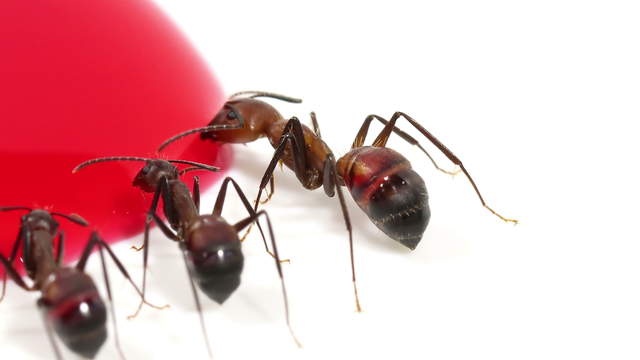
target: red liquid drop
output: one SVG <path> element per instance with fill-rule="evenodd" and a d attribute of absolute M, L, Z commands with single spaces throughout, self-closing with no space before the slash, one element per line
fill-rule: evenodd
<path fill-rule="evenodd" d="M 71 169 L 81 162 L 95 157 L 124 156 L 156 157 L 155 150 L 162 141 L 179 132 L 208 123 L 224 101 L 221 89 L 204 62 L 170 21 L 151 2 L 139 0 L 118 1 L 102 0 L 63 2 L 55 0 L 33 2 L 21 0 L 4 0 L 0 6 L 0 97 L 0 162 L 4 168 L 0 189 L 0 206 L 26 206 L 82 215 L 109 242 L 134 235 L 142 231 L 151 196 L 132 186 L 132 181 L 143 162 L 118 162 L 97 164 L 72 174 Z M 195 136 L 170 146 L 162 158 L 190 160 L 227 168 L 231 160 L 230 151 L 215 144 L 202 142 Z M 24 211 L 0 212 L 0 252 L 7 256 L 18 231 L 20 218 Z M 89 231 L 60 218 L 61 227 L 67 234 L 67 259 L 77 255 L 88 239 Z M 198 171 L 203 189 L 222 175 Z M 190 177 L 185 176 L 185 181 L 190 184 Z"/>

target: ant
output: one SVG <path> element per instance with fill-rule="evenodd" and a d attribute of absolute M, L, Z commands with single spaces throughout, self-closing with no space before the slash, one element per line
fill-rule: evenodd
<path fill-rule="evenodd" d="M 133 282 L 127 271 L 107 244 L 93 231 L 76 267 L 63 266 L 64 232 L 58 230 L 59 224 L 52 216 L 58 216 L 85 227 L 89 225 L 86 221 L 77 215 L 69 215 L 38 209 L 18 207 L 0 207 L 0 212 L 19 210 L 27 210 L 28 214 L 22 216 L 20 228 L 9 258 L 0 254 L 0 261 L 6 270 L 3 276 L 2 299 L 5 295 L 7 275 L 20 287 L 28 291 L 41 291 L 41 296 L 36 303 L 42 313 L 46 331 L 57 359 L 62 358 L 53 336 L 54 331 L 70 350 L 86 358 L 93 359 L 107 338 L 106 319 L 106 307 L 93 281 L 84 271 L 89 256 L 94 247 L 98 246 L 115 335 L 115 341 L 120 357 L 124 359 L 119 340 L 109 280 L 103 252 L 105 248 L 108 253 L 126 279 L 130 282 L 146 304 L 155 307 L 144 300 L 143 294 Z M 27 274 L 32 281 L 32 285 L 27 285 L 13 265 L 18 253 L 21 247 Z M 58 238 L 54 255 L 54 239 Z"/>
<path fill-rule="evenodd" d="M 305 189 L 313 190 L 321 186 L 330 198 L 337 192 L 345 223 L 348 231 L 353 284 L 357 311 L 361 311 L 356 283 L 351 223 L 340 186 L 346 186 L 359 206 L 376 226 L 390 237 L 412 250 L 417 247 L 430 219 L 427 190 L 424 181 L 412 168 L 408 160 L 401 154 L 385 146 L 392 132 L 407 142 L 419 148 L 431 161 L 438 171 L 453 175 L 458 173 L 442 169 L 416 139 L 396 127 L 395 122 L 402 117 L 419 131 L 462 171 L 471 183 L 483 206 L 504 221 L 517 223 L 516 220 L 503 217 L 487 205 L 470 175 L 458 157 L 413 118 L 401 112 L 396 112 L 389 121 L 377 115 L 367 116 L 353 143 L 351 150 L 337 161 L 328 146 L 322 139 L 315 113 L 310 114 L 313 130 L 304 125 L 295 117 L 286 120 L 273 106 L 255 98 L 266 97 L 299 104 L 301 99 L 260 91 L 244 91 L 232 95 L 207 126 L 186 131 L 167 140 L 159 146 L 159 151 L 178 139 L 191 134 L 200 133 L 201 139 L 231 143 L 248 143 L 266 135 L 275 150 L 273 157 L 262 178 L 254 209 L 258 208 L 262 192 L 270 182 L 270 191 L 267 200 L 273 195 L 273 172 L 278 162 L 283 162 L 294 172 Z M 370 124 L 373 120 L 377 120 L 385 126 L 371 146 L 363 146 Z"/>
<path fill-rule="evenodd" d="M 106 157 L 86 161 L 73 168 L 73 173 L 94 163 L 114 161 L 143 161 L 146 165 L 138 172 L 132 184 L 145 192 L 154 194 L 145 225 L 143 248 L 143 278 L 142 293 L 146 288 L 146 276 L 149 242 L 149 227 L 152 220 L 156 223 L 165 236 L 179 244 L 188 273 L 193 294 L 209 356 L 213 357 L 195 284 L 211 299 L 221 305 L 239 287 L 244 258 L 241 249 L 241 242 L 237 234 L 250 224 L 256 222 L 261 232 L 265 248 L 274 258 L 281 283 L 287 325 L 294 342 L 300 347 L 300 343 L 297 339 L 290 324 L 288 299 L 282 270 L 271 223 L 268 214 L 263 210 L 255 212 L 238 184 L 230 176 L 224 179 L 211 215 L 200 215 L 200 193 L 198 176 L 194 177 L 193 194 L 180 178 L 182 174 L 194 170 L 219 171 L 217 167 L 181 160 L 166 160 L 135 157 Z M 233 185 L 247 211 L 250 215 L 234 224 L 227 223 L 221 216 L 229 182 Z M 266 217 L 273 253 L 268 251 L 268 246 L 258 220 L 260 216 Z M 169 224 L 168 226 L 156 213 L 160 197 L 162 197 L 164 214 Z M 179 171 L 172 163 L 188 164 L 192 166 Z M 138 315 L 141 304 L 135 313 L 130 318 Z"/>

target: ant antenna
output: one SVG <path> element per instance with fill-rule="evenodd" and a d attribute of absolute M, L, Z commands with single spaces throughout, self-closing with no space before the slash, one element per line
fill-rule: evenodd
<path fill-rule="evenodd" d="M 62 217 L 72 222 L 82 226 L 89 226 L 89 223 L 83 218 L 79 215 L 78 214 L 74 214 L 68 215 L 57 212 L 50 212 L 51 215 Z"/>
<path fill-rule="evenodd" d="M 183 169 L 179 171 L 179 175 L 181 176 L 188 172 L 194 171 L 197 170 L 202 170 L 201 168 L 197 167 L 189 167 L 184 169 Z"/>
<path fill-rule="evenodd" d="M 72 171 L 72 173 L 75 173 L 85 167 L 93 164 L 101 162 L 114 161 L 150 161 L 151 159 L 139 157 L 107 157 L 103 158 L 98 158 L 86 161 L 76 166 Z"/>
<path fill-rule="evenodd" d="M 32 209 L 28 207 L 18 206 L 14 206 L 12 207 L 0 207 L 0 212 L 18 210 L 25 210 L 32 211 Z"/>
<path fill-rule="evenodd" d="M 159 146 L 157 151 L 160 152 L 166 147 L 173 142 L 181 138 L 192 134 L 199 133 L 208 132 L 216 130 L 233 129 L 241 128 L 244 126 L 242 120 L 240 126 L 236 125 L 214 125 L 198 128 L 192 129 L 176 135 L 172 137 L 165 141 Z"/>
<path fill-rule="evenodd" d="M 248 98 L 267 97 L 287 102 L 296 103 L 301 103 L 302 99 L 295 98 L 279 94 L 269 92 L 259 91 L 242 91 L 232 94 L 229 98 L 230 100 L 237 97 L 244 95 L 249 95 Z"/>
<path fill-rule="evenodd" d="M 86 161 L 80 164 L 73 169 L 71 173 L 75 173 L 81 169 L 87 166 L 97 163 L 101 162 L 114 161 L 152 161 L 153 159 L 138 157 L 107 157 L 105 158 L 98 158 Z M 195 162 L 184 160 L 163 160 L 170 163 L 174 163 L 191 165 L 198 168 L 209 171 L 216 172 L 220 170 L 219 168 Z"/>
<path fill-rule="evenodd" d="M 191 165 L 197 168 L 214 172 L 220 171 L 219 167 L 211 166 L 195 162 L 184 160 L 167 160 L 168 162 L 173 163 L 184 164 Z"/>

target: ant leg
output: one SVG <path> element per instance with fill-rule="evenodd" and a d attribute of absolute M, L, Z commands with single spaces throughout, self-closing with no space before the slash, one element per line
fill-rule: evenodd
<path fill-rule="evenodd" d="M 257 198 L 255 204 L 254 209 L 257 213 L 258 204 L 260 203 L 260 198 L 262 193 L 273 174 L 275 167 L 283 156 L 287 144 L 290 143 L 293 151 L 293 156 L 294 164 L 293 169 L 299 181 L 304 184 L 308 182 L 306 171 L 307 168 L 304 136 L 301 123 L 296 117 L 292 117 L 285 126 L 281 137 L 279 143 L 275 149 L 274 155 L 265 172 L 261 181 Z"/>
<path fill-rule="evenodd" d="M 157 209 L 159 200 L 161 194 L 164 181 L 160 180 L 160 184 L 154 193 L 149 211 L 147 212 L 150 213 L 155 213 Z M 132 245 L 132 247 L 130 247 L 136 251 L 138 251 L 143 250 L 146 246 L 146 242 L 144 242 L 142 246 L 143 247 L 137 247 Z M 148 234 L 148 228 L 150 220 L 149 216 L 147 215 L 146 219 L 145 230 L 145 234 Z M 145 235 L 145 239 L 149 238 L 147 237 L 149 236 Z"/>
<path fill-rule="evenodd" d="M 64 240 L 65 240 L 63 231 L 60 231 L 58 238 L 58 240 L 56 252 L 56 262 L 60 267 L 63 263 L 64 253 Z"/>
<path fill-rule="evenodd" d="M 354 260 L 354 252 L 352 230 L 350 219 L 346 204 L 342 190 L 338 184 L 338 180 L 336 168 L 336 162 L 333 154 L 329 154 L 324 164 L 323 185 L 325 192 L 329 197 L 333 197 L 337 191 L 344 220 L 349 236 L 350 262 L 351 260 L 352 279 L 356 304 L 357 313 L 362 311 L 358 294 Z"/>
<path fill-rule="evenodd" d="M 452 162 L 458 166 L 469 180 L 477 195 L 480 200 L 482 205 L 492 213 L 501 219 L 506 222 L 512 222 L 518 224 L 517 220 L 504 217 L 488 206 L 479 191 L 479 189 L 459 158 L 432 134 L 411 117 L 404 113 L 400 112 L 394 113 L 389 122 L 374 141 L 373 146 L 384 147 L 397 120 L 401 117 L 405 119 L 419 131 L 433 144 Z"/>
<path fill-rule="evenodd" d="M 186 256 L 186 252 L 181 248 L 182 255 L 187 272 L 189 277 L 189 281 L 198 313 L 203 334 L 209 357 L 211 359 L 213 358 L 211 346 L 209 342 L 209 339 L 204 318 L 202 311 L 202 308 L 199 297 L 198 292 L 194 283 L 193 276 L 190 268 L 188 264 L 188 260 Z"/>
<path fill-rule="evenodd" d="M 194 179 L 193 188 L 193 193 L 192 195 L 194 202 L 199 214 L 200 208 L 200 195 L 199 182 L 199 178 L 198 176 L 194 176 L 193 181 Z"/>
<path fill-rule="evenodd" d="M 159 306 L 150 303 L 146 301 L 144 294 L 133 281 L 130 275 L 122 263 L 107 243 L 101 239 L 97 232 L 93 231 L 91 234 L 90 239 L 84 249 L 80 259 L 76 267 L 79 270 L 84 272 L 85 267 L 89 256 L 94 247 L 98 245 L 100 253 L 105 249 L 114 263 L 125 278 L 132 286 L 141 298 L 143 303 L 151 307 L 158 309 L 164 309 L 169 305 Z"/>
<path fill-rule="evenodd" d="M 53 330 L 48 320 L 45 312 L 41 311 L 42 317 L 43 322 L 45 327 L 45 331 L 52 347 L 57 360 L 63 360 L 58 346 L 56 342 L 53 334 Z M 44 306 L 41 299 L 37 300 L 37 305 L 40 309 Z"/>
<path fill-rule="evenodd" d="M 134 314 L 128 316 L 129 319 L 135 318 L 140 312 L 145 301 L 146 287 L 147 271 L 148 267 L 149 239 L 150 224 L 156 212 L 160 195 L 164 192 L 167 192 L 167 181 L 166 177 L 163 177 L 154 195 L 150 209 L 145 220 L 145 228 L 142 249 L 144 249 L 143 254 L 143 274 L 142 287 L 141 300 Z M 174 239 L 175 235 L 170 230 L 166 233 L 165 224 L 156 215 L 155 220 L 159 227 L 169 239 Z"/>
<path fill-rule="evenodd" d="M 19 286 L 24 289 L 28 291 L 32 291 L 37 290 L 34 286 L 30 287 L 24 282 L 19 274 L 10 261 L 6 259 L 3 255 L 0 255 L 0 262 L 4 266 L 5 270 L 5 274 L 6 274 Z"/>
<path fill-rule="evenodd" d="M 311 112 L 310 115 L 314 131 L 314 132 L 318 138 L 322 138 L 318 122 L 316 116 L 315 112 Z"/>
<path fill-rule="evenodd" d="M 249 224 L 255 222 L 259 222 L 258 217 L 262 215 L 266 218 L 271 242 L 273 250 L 276 267 L 281 281 L 281 285 L 284 302 L 286 322 L 290 333 L 294 341 L 298 347 L 303 347 L 295 335 L 290 321 L 289 304 L 282 268 L 280 263 L 282 262 L 279 257 L 272 225 L 269 216 L 265 210 L 262 210 L 257 213 L 252 213 L 249 217 L 242 220 L 235 224 L 234 227 L 236 231 L 240 231 Z M 234 181 L 234 185 L 238 185 Z"/>
<path fill-rule="evenodd" d="M 227 187 L 230 181 L 232 183 L 238 195 L 250 216 L 256 213 L 252 208 L 246 196 L 240 187 L 234 179 L 230 177 L 226 177 L 223 181 L 222 185 L 219 192 L 212 214 L 215 215 L 220 216 L 221 214 L 226 196 Z M 275 258 L 275 254 L 270 251 L 263 231 L 258 220 L 255 222 L 258 227 L 264 243 L 265 251 L 270 255 Z M 289 258 L 281 261 L 282 262 L 290 262 Z"/>
<path fill-rule="evenodd" d="M 265 200 L 261 200 L 259 204 L 263 205 L 270 201 L 274 193 L 274 176 L 272 175 L 269 180 L 270 189 L 268 192 L 266 190 L 264 191 L 268 193 L 267 194 L 267 198 Z M 244 242 L 246 238 L 249 234 L 253 226 L 252 222 L 247 229 L 245 233 L 241 238 L 241 242 Z M 280 166 L 282 167 L 282 162 L 280 162 Z M 265 242 L 265 247 L 266 245 L 266 240 Z M 263 238 L 264 240 L 264 236 L 263 234 Z"/>
<path fill-rule="evenodd" d="M 267 198 L 264 200 L 259 203 L 261 204 L 265 204 L 269 201 L 270 201 L 274 193 L 274 178 L 275 177 L 271 176 L 270 181 L 270 191 L 268 191 Z"/>
<path fill-rule="evenodd" d="M 149 230 L 151 218 L 148 214 L 145 220 L 144 238 L 142 246 L 144 250 L 143 255 L 143 270 L 142 293 L 142 298 L 144 298 L 146 291 L 146 287 L 147 267 L 148 259 L 149 237 Z M 141 301 L 138 306 L 136 310 L 133 315 L 128 315 L 128 319 L 134 318 L 138 315 L 142 308 L 143 302 Z"/>
<path fill-rule="evenodd" d="M 10 256 L 8 260 L 10 264 L 13 264 L 13 262 L 17 256 L 17 252 L 19 247 L 23 232 L 24 227 L 21 227 L 15 240 L 12 249 Z M 3 273 L 3 280 L 2 288 L 0 296 L 0 303 L 3 300 L 6 293 L 6 289 L 7 273 L 5 270 Z"/>
<path fill-rule="evenodd" d="M 121 346 L 118 332 L 117 327 L 117 322 L 115 314 L 114 306 L 110 283 L 107 268 L 105 263 L 104 254 L 100 245 L 99 250 L 99 254 L 101 262 L 104 280 L 109 302 L 109 308 L 112 320 L 114 330 L 115 344 L 121 359 L 125 359 Z M 97 244 L 100 240 L 98 237 L 96 232 L 92 232 L 90 240 L 83 254 L 84 260 L 81 270 L 83 270 L 86 263 L 86 259 L 85 254 L 89 253 L 94 244 Z"/>
<path fill-rule="evenodd" d="M 292 117 L 287 123 L 283 130 L 283 134 L 280 139 L 278 144 L 275 148 L 274 155 L 265 172 L 262 178 L 257 197 L 254 203 L 254 211 L 257 211 L 262 193 L 268 183 L 273 176 L 276 165 L 280 162 L 289 141 L 293 150 L 294 166 L 294 171 L 299 181 L 303 184 L 308 182 L 306 170 L 307 166 L 306 163 L 305 144 L 302 126 L 296 117 Z M 244 241 L 250 229 L 242 236 L 241 241 Z"/>
<path fill-rule="evenodd" d="M 460 169 L 453 171 L 446 170 L 440 167 L 429 153 L 421 146 L 417 140 L 398 128 L 394 124 L 393 129 L 394 133 L 410 144 L 418 147 L 430 160 L 437 170 L 449 175 L 456 176 L 460 171 Z M 369 129 L 369 126 L 372 120 L 377 120 L 386 126 L 389 122 L 387 120 L 377 115 L 368 115 L 365 119 L 352 145 L 352 149 L 363 146 Z"/>

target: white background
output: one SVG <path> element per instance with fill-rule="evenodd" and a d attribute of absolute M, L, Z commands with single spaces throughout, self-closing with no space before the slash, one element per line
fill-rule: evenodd
<path fill-rule="evenodd" d="M 211 65 L 228 93 L 249 89 L 267 90 L 304 98 L 302 106 L 275 103 L 286 117 L 296 114 L 306 121 L 309 110 L 317 111 L 324 138 L 338 156 L 347 151 L 364 117 L 372 113 L 388 116 L 399 109 L 413 116 L 458 154 L 476 181 L 489 204 L 502 214 L 521 220 L 518 226 L 507 225 L 482 208 L 466 178 L 439 174 L 420 152 L 395 137 L 388 144 L 406 155 L 427 183 L 433 217 L 417 251 L 408 251 L 379 232 L 349 197 L 349 208 L 355 231 L 356 259 L 363 313 L 354 313 L 346 236 L 337 200 L 302 189 L 290 170 L 276 171 L 276 197 L 266 206 L 274 222 L 281 253 L 293 261 L 284 268 L 290 294 L 292 321 L 305 348 L 297 350 L 285 328 L 279 286 L 272 261 L 263 252 L 255 230 L 245 245 L 246 267 L 240 289 L 221 307 L 205 299 L 205 314 L 216 359 L 327 359 L 344 358 L 467 359 L 640 359 L 640 247 L 637 227 L 638 203 L 637 129 L 640 89 L 639 12 L 634 1 L 507 1 L 405 2 L 199 1 L 157 0 L 189 37 Z M 145 310 L 132 322 L 125 318 L 137 305 L 133 292 L 112 272 L 124 349 L 130 359 L 204 359 L 206 354 L 178 248 L 156 231 L 151 255 L 150 300 L 173 305 L 168 311 Z M 8 297 L 1 306 L 0 334 L 2 359 L 36 359 L 52 357 L 32 297 L 11 284 Z M 273 151 L 265 139 L 245 146 L 237 146 L 233 175 L 252 197 Z M 137 280 L 140 273 L 140 256 L 127 249 L 136 239 L 116 247 Z M 224 214 L 231 222 L 245 216 L 237 201 L 229 199 Z M 102 360 L 116 358 L 113 343 L 107 343 L 99 355 Z M 212 208 L 215 190 L 204 197 L 203 209 Z M 92 259 L 91 274 L 98 275 L 97 261 Z M 452 168 L 441 155 L 437 158 L 444 167 Z M 405 122 L 398 125 L 418 137 Z"/>

